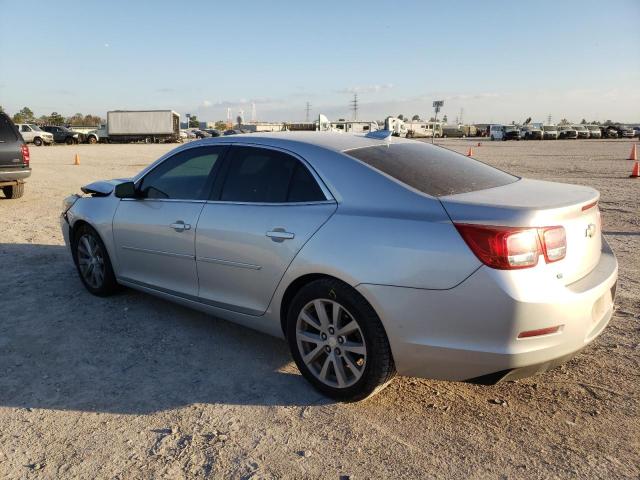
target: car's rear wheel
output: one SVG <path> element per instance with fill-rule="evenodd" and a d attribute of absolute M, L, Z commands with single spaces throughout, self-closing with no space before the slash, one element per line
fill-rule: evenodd
<path fill-rule="evenodd" d="M 73 250 L 73 257 L 81 279 L 88 291 L 93 294 L 99 296 L 107 296 L 113 294 L 119 289 L 106 248 L 98 234 L 93 228 L 87 225 L 83 225 L 78 228 L 74 235 Z"/>
<path fill-rule="evenodd" d="M 379 392 L 388 384 L 395 374 L 395 367 L 386 333 L 376 313 L 361 295 L 343 282 L 331 279 L 321 279 L 308 284 L 299 291 L 291 303 L 287 318 L 287 337 L 293 357 L 303 376 L 320 392 L 334 399 L 346 401 L 358 401 Z"/>
<path fill-rule="evenodd" d="M 39 137 L 35 137 L 37 138 L 34 138 L 33 142 L 35 146 L 41 146 L 43 143 L 41 138 Z"/>
<path fill-rule="evenodd" d="M 24 193 L 24 183 L 18 183 L 16 184 L 2 187 L 2 191 L 6 198 L 12 199 L 16 199 L 22 197 Z"/>
<path fill-rule="evenodd" d="M 88 143 L 91 144 L 96 144 L 97 142 L 97 138 L 94 136 L 90 136 L 88 139 Z"/>
<path fill-rule="evenodd" d="M 74 139 L 72 137 L 68 137 L 65 139 L 65 143 L 68 145 L 72 145 L 74 143 Z"/>

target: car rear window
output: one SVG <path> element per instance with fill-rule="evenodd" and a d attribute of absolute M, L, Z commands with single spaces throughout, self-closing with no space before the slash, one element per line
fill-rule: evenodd
<path fill-rule="evenodd" d="M 12 123 L 8 117 L 4 114 L 0 114 L 0 142 L 4 142 L 8 143 L 17 141 L 18 137 L 15 129 Z"/>
<path fill-rule="evenodd" d="M 435 197 L 458 194 L 502 186 L 517 181 L 519 178 L 478 161 L 441 147 L 435 147 L 419 142 L 401 143 L 361 148 L 343 152 L 411 187 Z"/>

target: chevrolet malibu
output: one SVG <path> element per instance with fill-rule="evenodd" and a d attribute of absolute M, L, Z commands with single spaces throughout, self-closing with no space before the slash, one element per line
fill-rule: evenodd
<path fill-rule="evenodd" d="M 94 295 L 107 296 L 125 285 L 285 339 L 301 374 L 318 390 L 334 399 L 357 401 L 382 389 L 396 374 L 490 384 L 542 372 L 571 358 L 599 335 L 612 317 L 617 275 L 617 261 L 602 235 L 597 191 L 590 188 L 520 178 L 443 148 L 378 132 L 363 135 L 311 132 L 219 137 L 189 143 L 171 151 L 131 179 L 100 181 L 81 188 L 85 195 L 65 198 L 61 226 L 83 285 Z"/>

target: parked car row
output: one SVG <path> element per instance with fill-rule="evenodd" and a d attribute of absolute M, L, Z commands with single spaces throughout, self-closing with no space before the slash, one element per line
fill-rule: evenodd
<path fill-rule="evenodd" d="M 84 133 L 76 132 L 64 126 L 39 126 L 35 124 L 15 124 L 25 143 L 32 143 L 36 146 L 49 145 L 53 143 L 64 143 L 69 145 L 87 142 L 87 137 Z"/>
<path fill-rule="evenodd" d="M 616 125 L 605 126 L 580 124 L 576 125 L 544 125 L 541 127 L 530 125 L 525 126 L 492 124 L 487 126 L 486 133 L 492 140 L 545 140 L 568 139 L 589 139 L 612 138 L 632 138 L 640 134 L 640 127 L 634 129 L 627 127 Z"/>

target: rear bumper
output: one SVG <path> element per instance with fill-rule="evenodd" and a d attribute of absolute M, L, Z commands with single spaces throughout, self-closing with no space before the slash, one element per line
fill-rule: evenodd
<path fill-rule="evenodd" d="M 553 367 L 569 359 L 591 342 L 603 331 L 613 315 L 613 300 L 617 278 L 617 260 L 604 240 L 600 262 L 588 275 L 571 285 L 562 285 L 561 281 L 554 278 L 542 285 L 529 285 L 513 281 L 512 273 L 482 267 L 461 284 L 451 290 L 426 290 L 377 285 L 359 285 L 358 289 L 379 313 L 387 332 L 398 372 L 403 375 L 448 380 L 472 381 L 486 383 L 532 375 Z M 557 325 L 563 325 L 558 333 L 519 339 L 518 334 L 524 331 L 540 329 Z"/>
<path fill-rule="evenodd" d="M 31 175 L 31 168 L 17 168 L 15 169 L 0 169 L 0 182 L 4 182 L 17 181 L 23 180 L 27 178 Z"/>

